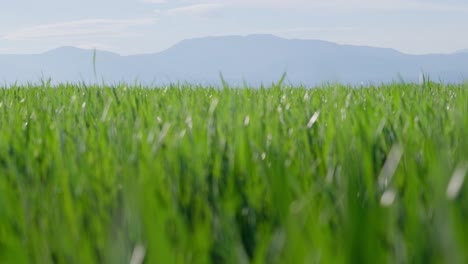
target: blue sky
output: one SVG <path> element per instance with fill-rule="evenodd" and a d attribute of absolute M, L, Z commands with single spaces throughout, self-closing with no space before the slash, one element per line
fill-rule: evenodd
<path fill-rule="evenodd" d="M 311 0 L 71 0 L 3 0 L 0 10 L 0 53 L 37 53 L 61 46 L 71 46 L 102 49 L 124 54 L 149 53 L 163 50 L 183 39 L 196 37 L 226 35 L 241 35 L 265 33 L 291 38 L 321 39 L 340 43 L 388 47 L 408 53 L 446 53 L 468 48 L 468 0 L 425 0 L 329 0 L 325 1 Z"/>

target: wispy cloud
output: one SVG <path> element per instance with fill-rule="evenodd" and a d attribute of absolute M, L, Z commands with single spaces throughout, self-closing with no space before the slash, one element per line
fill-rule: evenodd
<path fill-rule="evenodd" d="M 321 0 L 251 0 L 184 0 L 186 1 L 178 1 L 186 4 L 218 4 L 228 6 L 233 6 L 253 8 L 321 8 L 344 9 L 373 9 L 408 10 L 431 11 L 468 11 L 468 4 L 442 3 L 443 2 L 438 3 L 419 0 L 329 0 L 325 1 Z M 157 0 L 143 0 L 146 1 L 159 1 Z"/>
<path fill-rule="evenodd" d="M 78 43 L 71 43 L 70 46 L 71 46 L 83 49 L 93 49 L 110 51 L 111 50 L 116 50 L 117 48 L 117 47 L 110 45 L 100 43 L 90 42 L 82 42 Z"/>
<path fill-rule="evenodd" d="M 298 27 L 292 28 L 278 29 L 266 31 L 259 32 L 259 33 L 278 34 L 308 34 L 312 33 L 329 32 L 342 32 L 354 30 L 354 28 L 352 27 L 340 26 L 324 26 L 320 27 Z"/>
<path fill-rule="evenodd" d="M 162 4 L 165 3 L 170 2 L 167 0 L 141 0 L 141 2 L 148 3 Z"/>
<path fill-rule="evenodd" d="M 191 16 L 208 16 L 213 14 L 213 12 L 224 7 L 224 5 L 223 4 L 215 3 L 207 3 L 203 4 L 195 4 L 179 7 L 166 10 L 167 15 Z"/>
<path fill-rule="evenodd" d="M 12 41 L 17 40 L 29 40 L 49 38 L 83 38 L 100 36 L 98 37 L 118 37 L 127 36 L 130 34 L 129 29 L 136 26 L 149 25 L 157 23 L 157 17 L 150 17 L 148 18 L 122 19 L 93 19 L 72 21 L 40 25 L 23 28 L 7 34 L 1 37 L 4 39 Z"/>

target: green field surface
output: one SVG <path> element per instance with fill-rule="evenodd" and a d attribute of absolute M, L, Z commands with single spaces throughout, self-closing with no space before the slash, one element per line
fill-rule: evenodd
<path fill-rule="evenodd" d="M 0 89 L 0 263 L 365 263 L 468 263 L 468 185 L 465 181 L 468 169 L 468 84 L 450 85 L 426 82 L 422 84 L 394 84 L 355 88 L 333 84 L 312 89 L 282 85 L 260 88 L 219 88 L 182 84 L 156 88 L 135 86 L 33 85 Z"/>

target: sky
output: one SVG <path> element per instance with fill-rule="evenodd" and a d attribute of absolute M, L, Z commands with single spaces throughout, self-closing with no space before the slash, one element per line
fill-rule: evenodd
<path fill-rule="evenodd" d="M 2 0 L 0 11 L 0 54 L 21 53 L 39 53 L 62 46 L 70 46 L 111 51 L 124 55 L 159 52 L 184 39 L 209 36 L 262 34 L 271 34 L 286 38 L 315 39 L 325 40 L 339 43 L 393 48 L 406 53 L 416 54 L 435 53 L 448 53 L 468 48 L 468 0 L 278 0 L 40 0 Z"/>

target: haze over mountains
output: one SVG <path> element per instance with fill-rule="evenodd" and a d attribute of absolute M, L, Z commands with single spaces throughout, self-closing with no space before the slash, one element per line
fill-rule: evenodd
<path fill-rule="evenodd" d="M 208 84 L 219 84 L 221 72 L 227 82 L 240 86 L 244 81 L 251 85 L 266 84 L 277 81 L 283 73 L 287 71 L 287 82 L 294 84 L 317 85 L 328 82 L 338 82 L 357 85 L 364 83 L 377 83 L 397 81 L 418 82 L 421 73 L 429 75 L 432 80 L 457 83 L 468 80 L 468 51 L 449 54 L 408 55 L 391 49 L 361 46 L 341 45 L 324 41 L 312 40 L 285 39 L 269 35 L 210 37 L 185 40 L 168 49 L 158 53 L 127 56 L 121 56 L 112 52 L 96 51 L 96 76 L 93 65 L 93 51 L 69 47 L 58 48 L 41 54 L 27 55 L 0 55 L 0 80 L 6 84 L 30 82 L 37 82 L 43 79 L 51 78 L 53 82 L 105 82 L 110 84 L 123 81 L 132 83 L 136 81 L 146 84 L 165 84 L 173 82 L 185 82 Z"/>

